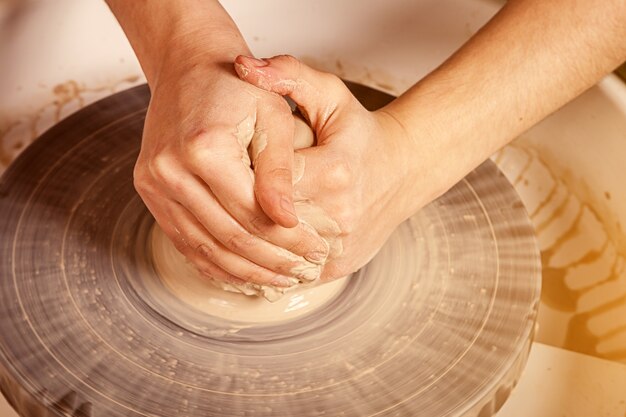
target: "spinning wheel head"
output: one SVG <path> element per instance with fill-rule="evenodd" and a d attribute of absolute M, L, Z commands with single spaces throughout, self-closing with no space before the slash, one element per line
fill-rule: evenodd
<path fill-rule="evenodd" d="M 132 187 L 132 168 L 138 152 L 149 90 L 143 86 L 114 95 L 78 112 L 47 132 L 15 162 L 0 181 L 0 340 L 0 387 L 22 415 L 165 416 L 291 415 L 400 416 L 408 415 L 449 416 L 488 416 L 506 396 L 522 370 L 530 345 L 539 294 L 539 258 L 531 224 L 514 190 L 493 164 L 487 161 L 448 192 L 400 226 L 372 262 L 344 282 L 336 282 L 319 305 L 287 319 L 259 322 L 222 313 L 208 313 L 202 303 L 195 304 L 175 289 L 148 248 L 160 240 L 151 234 L 153 220 Z M 360 86 L 352 86 L 358 97 L 381 104 L 391 97 Z"/>

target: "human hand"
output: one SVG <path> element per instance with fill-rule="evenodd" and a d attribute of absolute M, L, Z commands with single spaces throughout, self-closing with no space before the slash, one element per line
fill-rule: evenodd
<path fill-rule="evenodd" d="M 181 56 L 179 52 L 167 58 L 151 86 L 152 95 L 146 119 L 141 151 L 135 169 L 135 187 L 159 224 L 178 249 L 201 271 L 213 278 L 233 283 L 249 282 L 285 287 L 294 283 L 293 277 L 306 281 L 317 278 L 329 248 L 312 228 L 298 222 L 292 203 L 293 119 L 289 105 L 278 95 L 263 91 L 237 78 L 230 65 L 223 65 L 195 51 L 188 56 Z M 258 148 L 253 171 L 250 167 L 247 145 L 254 136 L 265 149 Z"/>
<path fill-rule="evenodd" d="M 302 222 L 308 222 L 330 243 L 331 252 L 322 274 L 322 280 L 335 279 L 351 273 L 366 264 L 377 252 L 398 225 L 440 192 L 419 179 L 415 166 L 421 154 L 418 147 L 395 117 L 384 109 L 371 113 L 363 107 L 336 76 L 311 69 L 290 56 L 280 56 L 261 61 L 239 55 L 235 65 L 238 75 L 249 83 L 267 91 L 291 97 L 308 120 L 317 137 L 317 146 L 295 151 L 296 166 L 303 166 L 303 171 L 294 173 L 296 210 Z"/>

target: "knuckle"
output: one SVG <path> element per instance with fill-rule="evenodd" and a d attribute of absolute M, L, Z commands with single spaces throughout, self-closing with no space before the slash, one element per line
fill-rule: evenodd
<path fill-rule="evenodd" d="M 344 190 L 353 186 L 355 179 L 354 171 L 350 164 L 345 159 L 336 159 L 330 163 L 325 172 L 325 182 L 331 189 L 338 190 Z"/>
<path fill-rule="evenodd" d="M 271 221 L 267 216 L 263 215 L 256 215 L 249 220 L 247 224 L 247 230 L 251 233 L 256 235 L 262 237 L 266 236 L 273 223 Z"/>
<path fill-rule="evenodd" d="M 184 185 L 181 176 L 178 174 L 177 165 L 174 158 L 167 154 L 162 153 L 154 157 L 152 161 L 150 170 L 154 179 L 160 183 L 167 186 L 174 191 L 179 192 L 184 190 Z"/>
<path fill-rule="evenodd" d="M 211 134 L 205 131 L 204 131 L 188 137 L 184 143 L 184 156 L 188 161 L 194 165 L 202 164 L 206 159 L 210 157 L 210 152 L 207 152 L 208 144 L 211 143 Z"/>
<path fill-rule="evenodd" d="M 170 171 L 172 167 L 172 160 L 166 153 L 162 152 L 152 158 L 149 163 L 149 169 L 153 177 L 157 180 L 161 182 L 166 182 Z"/>
<path fill-rule="evenodd" d="M 276 181 L 288 181 L 290 184 L 291 180 L 292 170 L 286 167 L 282 166 L 277 166 L 266 169 L 264 174 L 260 175 L 265 175 L 267 179 L 273 182 Z"/>
<path fill-rule="evenodd" d="M 133 185 L 138 194 L 143 196 L 151 194 L 154 192 L 154 189 L 151 176 L 149 172 L 146 168 L 144 164 L 139 164 L 139 163 L 135 165 L 133 172 Z"/>
<path fill-rule="evenodd" d="M 254 238 L 252 235 L 245 233 L 235 233 L 228 238 L 226 242 L 226 246 L 230 249 L 236 252 L 240 253 L 247 250 L 254 245 Z"/>
<path fill-rule="evenodd" d="M 191 167 L 195 172 L 204 172 L 210 175 L 214 175 L 218 174 L 215 169 L 221 159 L 225 156 L 228 151 L 228 144 L 223 142 L 223 138 L 228 138 L 231 143 L 231 135 L 221 134 L 219 130 L 214 130 L 208 131 L 204 130 L 185 140 L 182 155 L 187 165 Z"/>
<path fill-rule="evenodd" d="M 194 151 L 199 150 L 207 146 L 213 136 L 212 130 L 201 128 L 191 134 L 187 136 L 184 140 L 184 145 L 187 151 Z"/>
<path fill-rule="evenodd" d="M 205 259 L 212 260 L 216 258 L 217 247 L 213 244 L 208 242 L 204 242 L 197 245 L 195 250 L 197 254 L 199 254 L 201 257 Z"/>

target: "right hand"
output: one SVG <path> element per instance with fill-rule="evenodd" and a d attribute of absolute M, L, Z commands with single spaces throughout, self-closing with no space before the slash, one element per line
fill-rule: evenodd
<path fill-rule="evenodd" d="M 432 180 L 432 174 L 451 151 L 442 149 L 440 154 L 429 152 L 432 148 L 429 136 L 422 135 L 423 128 L 414 136 L 404 129 L 404 123 L 391 112 L 388 106 L 373 112 L 367 111 L 337 76 L 312 69 L 291 56 L 283 55 L 263 60 L 265 65 L 257 65 L 256 61 L 242 56 L 236 58 L 236 68 L 240 77 L 253 85 L 292 98 L 314 131 L 317 146 L 300 149 L 295 152 L 302 168 L 295 184 L 296 207 L 303 222 L 309 222 L 330 244 L 331 252 L 321 278 L 323 282 L 352 274 L 371 260 L 398 226 L 420 208 L 445 190 Z M 455 183 L 453 179 L 445 183 L 447 189 Z"/>
<path fill-rule="evenodd" d="M 239 79 L 230 64 L 218 62 L 196 52 L 184 58 L 176 54 L 168 55 L 151 87 L 152 95 L 146 118 L 140 154 L 134 172 L 135 187 L 156 220 L 178 249 L 202 272 L 216 279 L 236 283 L 249 282 L 286 287 L 294 283 L 293 277 L 307 281 L 317 278 L 328 253 L 328 246 L 312 228 L 298 222 L 293 206 L 291 176 L 293 161 L 293 120 L 290 107 L 279 95 L 261 90 Z M 266 135 L 267 144 L 255 163 L 254 171 L 241 160 L 245 152 L 235 134 L 247 127 L 254 130 L 255 134 Z"/>

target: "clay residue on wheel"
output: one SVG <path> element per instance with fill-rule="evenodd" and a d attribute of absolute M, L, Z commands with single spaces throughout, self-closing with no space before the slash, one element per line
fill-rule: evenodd
<path fill-rule="evenodd" d="M 626 256 L 623 230 L 612 214 L 605 208 L 606 203 L 593 198 L 588 186 L 566 171 L 558 169 L 558 160 L 535 148 L 523 138 L 498 153 L 494 159 L 517 189 L 528 210 L 539 239 L 543 269 L 541 306 L 539 320 L 538 341 L 586 354 L 611 360 L 626 361 L 626 320 L 624 314 L 626 307 Z M 610 198 L 606 193 L 601 193 L 608 202 Z"/>
<path fill-rule="evenodd" d="M 346 278 L 323 285 L 313 284 L 285 289 L 253 284 L 233 284 L 215 280 L 202 274 L 179 253 L 171 242 L 156 224 L 149 235 L 150 243 L 148 247 L 151 251 L 156 277 L 147 274 L 140 279 L 147 280 L 159 279 L 164 286 L 146 285 L 145 288 L 152 288 L 151 297 L 166 300 L 168 296 L 173 296 L 189 307 L 209 315 L 237 322 L 252 323 L 265 323 L 278 322 L 293 319 L 307 314 L 326 303 L 340 292 L 346 285 Z M 170 312 L 180 320 L 188 313 L 182 309 Z M 170 303 L 171 308 L 176 308 L 174 304 Z M 166 295 L 163 291 L 170 292 Z M 165 301 L 161 304 L 169 304 Z"/>
<path fill-rule="evenodd" d="M 18 155 L 43 132 L 72 113 L 97 100 L 115 92 L 128 88 L 141 82 L 142 77 L 135 75 L 131 75 L 107 84 L 92 86 L 87 86 L 74 80 L 69 80 L 52 87 L 51 91 L 52 99 L 28 114 L 0 119 L 0 175 Z"/>

